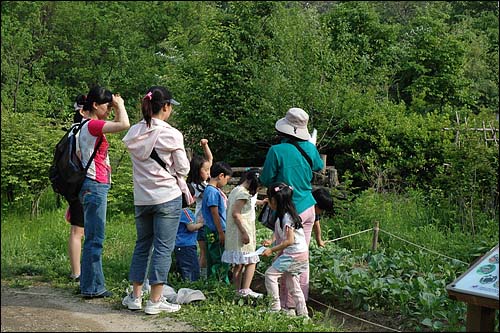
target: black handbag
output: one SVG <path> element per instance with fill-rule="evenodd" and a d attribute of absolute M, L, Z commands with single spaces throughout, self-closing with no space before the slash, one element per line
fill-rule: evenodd
<path fill-rule="evenodd" d="M 270 207 L 267 202 L 263 207 L 258 217 L 258 221 L 263 225 L 268 228 L 274 231 L 275 224 L 277 219 L 276 212 L 270 208 Z"/>

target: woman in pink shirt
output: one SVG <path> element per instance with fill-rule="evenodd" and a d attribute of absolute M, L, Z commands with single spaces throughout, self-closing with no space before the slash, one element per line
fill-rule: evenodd
<path fill-rule="evenodd" d="M 89 168 L 80 192 L 79 197 L 83 207 L 84 215 L 84 230 L 85 238 L 82 256 L 80 283 L 80 293 L 85 298 L 91 298 L 108 297 L 112 295 L 106 288 L 102 265 L 102 251 L 105 233 L 107 202 L 107 196 L 111 183 L 111 167 L 109 162 L 108 149 L 109 145 L 104 133 L 113 133 L 125 130 L 130 127 L 128 116 L 124 105 L 124 101 L 119 94 L 113 94 L 108 90 L 102 87 L 96 86 L 89 91 L 83 109 L 88 112 L 89 121 L 81 128 L 79 139 L 79 143 L 81 154 L 82 164 L 86 166 L 95 150 L 95 156 Z M 113 109 L 116 115 L 112 121 L 106 120 Z"/>

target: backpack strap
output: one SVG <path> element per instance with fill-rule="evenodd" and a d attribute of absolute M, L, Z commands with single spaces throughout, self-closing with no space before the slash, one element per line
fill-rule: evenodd
<path fill-rule="evenodd" d="M 99 138 L 99 139 L 98 143 L 93 152 L 84 170 L 87 172 L 101 144 L 103 139 L 102 134 Z M 76 131 L 74 130 L 73 134 L 75 135 L 80 131 L 84 124 L 91 120 L 92 119 L 87 118 L 78 126 Z M 79 147 L 79 142 L 77 142 L 77 143 Z M 79 141 L 79 136 L 78 139 Z"/>
<path fill-rule="evenodd" d="M 102 142 L 102 136 L 100 136 L 99 141 L 96 147 L 87 164 L 85 168 L 85 172 L 87 172 L 89 167 L 95 156 Z"/>

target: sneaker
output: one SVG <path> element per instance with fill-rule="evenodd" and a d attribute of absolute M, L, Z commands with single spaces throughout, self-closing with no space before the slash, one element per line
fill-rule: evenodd
<path fill-rule="evenodd" d="M 81 295 L 84 299 L 88 299 L 103 298 L 112 297 L 113 295 L 113 293 L 109 291 L 106 291 L 98 295 L 94 295 L 82 294 Z"/>
<path fill-rule="evenodd" d="M 80 275 L 78 275 L 70 274 L 69 276 L 68 274 L 68 279 L 73 282 L 79 282 L 80 278 Z"/>
<path fill-rule="evenodd" d="M 126 306 L 129 310 L 138 310 L 142 309 L 142 297 L 134 297 L 132 293 L 128 293 L 127 296 L 124 297 L 122 301 L 122 305 Z"/>
<path fill-rule="evenodd" d="M 155 303 L 150 300 L 148 300 L 147 304 L 144 311 L 147 314 L 153 315 L 158 314 L 161 312 L 175 312 L 180 310 L 181 306 L 178 304 L 174 304 L 170 303 L 162 296 L 159 301 Z"/>
<path fill-rule="evenodd" d="M 249 288 L 247 289 L 240 289 L 238 292 L 239 295 L 243 297 L 249 297 L 247 296 L 254 298 L 262 298 L 263 296 L 263 294 L 255 292 Z"/>
<path fill-rule="evenodd" d="M 281 311 L 285 313 L 287 316 L 291 316 L 292 317 L 296 316 L 296 312 L 294 308 L 287 308 L 289 309 L 282 308 Z"/>

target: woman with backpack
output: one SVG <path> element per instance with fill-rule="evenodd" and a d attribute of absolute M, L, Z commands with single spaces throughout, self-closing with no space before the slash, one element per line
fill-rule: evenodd
<path fill-rule="evenodd" d="M 94 158 L 90 164 L 84 181 L 79 194 L 79 198 L 83 206 L 85 226 L 84 231 L 85 238 L 82 257 L 80 281 L 80 291 L 82 296 L 88 299 L 93 298 L 108 297 L 113 294 L 106 289 L 102 265 L 102 252 L 105 233 L 107 202 L 107 197 L 111 184 L 111 169 L 108 152 L 109 144 L 105 134 L 123 131 L 130 127 L 129 120 L 122 97 L 118 94 L 113 94 L 108 90 L 100 86 L 96 86 L 89 90 L 83 109 L 88 112 L 89 121 L 84 124 L 80 131 L 79 138 L 79 144 L 82 164 L 86 166 L 96 149 Z M 112 121 L 106 120 L 114 109 L 115 115 Z"/>

